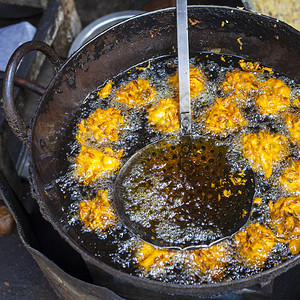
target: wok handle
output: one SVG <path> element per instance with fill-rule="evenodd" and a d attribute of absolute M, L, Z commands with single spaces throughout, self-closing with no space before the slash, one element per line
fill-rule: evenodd
<path fill-rule="evenodd" d="M 16 75 L 17 70 L 21 60 L 26 54 L 32 51 L 39 51 L 46 55 L 52 63 L 57 67 L 59 67 L 61 63 L 61 59 L 57 54 L 50 46 L 43 42 L 37 41 L 31 41 L 25 43 L 16 49 L 16 50 L 11 57 L 7 65 L 4 78 L 3 87 L 3 96 L 4 102 L 3 104 L 7 120 L 10 126 L 17 137 L 24 142 L 26 142 L 28 137 L 28 130 L 25 123 L 21 118 L 16 108 L 14 98 L 14 83 Z"/>

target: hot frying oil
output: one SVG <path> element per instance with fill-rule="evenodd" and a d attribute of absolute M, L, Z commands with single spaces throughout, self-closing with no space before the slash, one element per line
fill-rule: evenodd
<path fill-rule="evenodd" d="M 133 235 L 119 222 L 114 226 L 105 231 L 94 231 L 83 226 L 78 217 L 79 202 L 93 199 L 99 189 L 107 189 L 111 205 L 113 201 L 112 191 L 116 174 L 102 177 L 88 186 L 73 177 L 76 157 L 81 147 L 75 137 L 79 122 L 86 118 L 98 108 L 104 109 L 111 107 L 121 110 L 124 122 L 119 133 L 119 140 L 100 144 L 91 139 L 86 146 L 102 151 L 107 146 L 115 150 L 124 149 L 122 163 L 146 145 L 165 138 L 177 138 L 179 133 L 168 133 L 159 131 L 148 122 L 147 111 L 151 106 L 157 106 L 160 99 L 170 98 L 177 99 L 178 93 L 168 82 L 169 77 L 175 74 L 177 67 L 177 59 L 172 57 L 164 57 L 145 62 L 110 79 L 114 83 L 110 95 L 103 99 L 98 99 L 97 93 L 105 84 L 88 96 L 67 130 L 63 144 L 67 145 L 63 150 L 60 157 L 58 185 L 64 200 L 63 207 L 66 212 L 62 222 L 70 232 L 75 232 L 78 237 L 78 245 L 101 261 L 113 267 L 133 275 L 171 283 L 188 284 L 200 284 L 239 279 L 272 267 L 291 257 L 286 244 L 276 243 L 263 267 L 257 268 L 250 266 L 243 262 L 237 253 L 234 238 L 229 238 L 221 243 L 215 251 L 189 250 L 168 252 L 164 254 L 164 258 L 157 258 L 149 269 L 143 268 L 139 263 L 139 254 L 143 244 L 141 240 Z M 163 180 L 151 177 L 151 169 L 137 170 L 126 182 L 130 187 L 130 193 L 135 196 L 128 209 L 134 211 L 136 205 L 141 209 L 133 218 L 142 220 L 144 227 L 151 227 L 151 218 L 157 215 L 161 218 L 176 218 L 187 228 L 186 234 L 192 234 L 192 227 L 188 225 L 199 219 L 194 210 L 188 213 L 186 207 L 182 214 L 182 202 L 191 202 L 189 209 L 196 210 L 200 203 L 209 197 L 218 198 L 218 185 L 224 176 L 220 176 L 221 166 L 198 173 L 194 176 L 187 177 L 174 169 L 178 163 L 176 149 L 171 150 L 166 164 L 155 164 L 150 167 L 155 168 L 157 172 L 169 173 Z M 248 104 L 237 103 L 238 107 L 247 121 L 247 125 L 235 128 L 226 135 L 220 136 L 213 132 L 207 132 L 204 126 L 208 111 L 213 107 L 216 97 L 225 97 L 225 91 L 218 89 L 226 77 L 226 72 L 239 68 L 239 57 L 203 53 L 190 58 L 190 64 L 199 68 L 205 77 L 204 90 L 192 99 L 192 134 L 207 141 L 212 137 L 217 140 L 216 147 L 226 147 L 226 159 L 230 165 L 232 174 L 249 166 L 248 162 L 243 155 L 242 136 L 251 133 L 257 133 L 264 130 L 289 137 L 290 134 L 286 127 L 283 114 L 275 115 L 262 115 L 254 104 L 256 91 L 250 92 L 247 96 L 249 100 Z M 299 146 L 290 142 L 287 157 L 274 165 L 271 177 L 267 179 L 260 170 L 255 171 L 255 197 L 262 198 L 261 205 L 253 204 L 250 220 L 243 226 L 242 231 L 250 224 L 258 222 L 268 227 L 268 200 L 275 200 L 288 195 L 277 183 L 278 176 L 288 163 L 288 158 L 299 159 Z M 116 100 L 114 96 L 117 90 L 123 85 L 138 78 L 147 79 L 157 92 L 153 102 L 147 106 L 130 108 Z M 280 74 L 264 72 L 254 72 L 259 82 L 275 77 L 281 79 L 291 90 L 291 103 L 288 111 L 298 113 L 297 97 L 300 92 L 300 85 Z M 206 225 L 210 223 L 211 212 L 215 211 L 216 207 L 206 207 L 201 218 Z M 165 227 L 155 228 L 162 233 L 173 239 L 170 227 L 167 222 Z M 206 163 L 202 166 L 217 163 L 200 154 L 194 158 Z M 222 200 L 233 191 L 225 186 L 222 190 Z M 145 188 L 150 183 L 155 188 L 145 194 Z M 166 200 L 169 204 L 169 209 L 163 206 Z M 147 205 L 141 203 L 141 199 L 146 199 Z M 200 185 L 199 190 L 195 189 L 198 181 Z M 141 218 L 146 211 L 148 218 Z M 151 211 L 152 206 L 160 209 Z M 133 179 L 142 179 L 139 183 Z M 205 184 L 210 186 L 203 189 Z"/>

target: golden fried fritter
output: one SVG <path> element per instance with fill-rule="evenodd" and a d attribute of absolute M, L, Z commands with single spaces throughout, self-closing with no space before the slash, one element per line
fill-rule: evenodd
<path fill-rule="evenodd" d="M 104 109 L 98 108 L 95 112 L 90 115 L 86 120 L 82 119 L 79 125 L 78 123 L 78 129 L 76 137 L 79 142 L 83 145 L 87 145 L 87 142 L 93 138 L 99 142 L 103 141 L 103 142 L 107 139 L 112 142 L 118 140 L 118 132 L 124 120 L 121 114 L 121 110 L 113 108 Z"/>
<path fill-rule="evenodd" d="M 109 81 L 101 90 L 97 92 L 97 96 L 101 99 L 101 98 L 105 98 L 108 97 L 112 89 L 112 83 L 113 85 L 112 81 Z"/>
<path fill-rule="evenodd" d="M 290 131 L 291 139 L 294 142 L 299 145 L 300 145 L 300 114 L 287 114 L 285 120 L 286 125 L 289 131 Z"/>
<path fill-rule="evenodd" d="M 227 250 L 224 244 L 222 243 L 206 248 L 200 249 L 192 251 L 192 258 L 194 263 L 199 267 L 200 271 L 204 274 L 208 272 L 212 275 L 212 277 L 216 279 L 220 279 L 224 273 L 225 269 L 225 265 L 228 260 L 228 255 Z"/>
<path fill-rule="evenodd" d="M 276 242 L 276 238 L 273 232 L 268 228 L 261 226 L 258 222 L 248 226 L 245 231 L 238 232 L 234 237 L 237 244 L 237 250 L 239 254 L 241 259 L 246 265 L 258 268 L 262 267 L 269 255 L 272 249 Z"/>
<path fill-rule="evenodd" d="M 150 85 L 149 81 L 145 79 L 136 79 L 138 80 L 131 81 L 126 84 L 122 86 L 117 90 L 115 94 L 116 100 L 127 105 L 127 106 L 131 108 L 136 106 L 140 106 L 143 107 L 148 105 L 154 98 L 156 94 L 156 91 Z"/>
<path fill-rule="evenodd" d="M 284 170 L 279 178 L 280 183 L 281 183 L 286 190 L 292 194 L 297 195 L 295 194 L 299 195 L 300 193 L 300 161 L 294 161 L 296 160 L 292 161 L 291 162 L 289 167 L 288 167 Z"/>
<path fill-rule="evenodd" d="M 290 88 L 286 86 L 284 82 L 278 79 L 272 78 L 267 80 L 260 84 L 259 93 L 258 97 L 256 99 L 256 105 L 258 106 L 260 113 L 264 115 L 277 114 L 283 112 L 287 109 L 290 104 Z"/>
<path fill-rule="evenodd" d="M 218 135 L 226 135 L 235 131 L 241 127 L 246 125 L 247 122 L 241 113 L 235 102 L 235 95 L 232 95 L 225 98 L 216 98 L 213 106 L 208 112 L 208 116 L 205 122 L 205 126 L 206 130 Z"/>
<path fill-rule="evenodd" d="M 257 134 L 253 133 L 248 134 L 243 137 L 243 154 L 248 160 L 253 170 L 258 171 L 262 171 L 265 173 L 265 177 L 268 178 L 271 176 L 273 169 L 274 164 L 278 163 L 287 155 L 288 141 L 284 135 L 276 134 L 272 134 L 268 131 L 262 131 Z"/>
<path fill-rule="evenodd" d="M 295 254 L 299 253 L 300 249 L 300 244 L 294 241 L 300 239 L 300 197 L 292 196 L 293 197 L 282 198 L 278 200 L 273 204 L 272 200 L 269 202 L 270 218 L 270 223 L 273 228 L 275 228 L 280 238 L 285 239 L 289 244 L 290 253 Z"/>
<path fill-rule="evenodd" d="M 104 147 L 104 152 L 94 149 L 82 146 L 81 150 L 76 159 L 76 167 L 74 171 L 74 176 L 84 181 L 85 184 L 90 184 L 94 182 L 102 176 L 111 174 L 119 168 L 121 163 L 120 159 L 123 153 L 123 149 L 117 152 L 108 147 Z"/>
<path fill-rule="evenodd" d="M 236 94 L 242 96 L 249 96 L 250 93 L 258 89 L 259 85 L 258 81 L 253 73 L 239 70 L 236 70 L 231 72 L 227 72 L 225 75 L 225 79 L 221 85 L 220 84 L 219 89 L 224 91 L 224 93 Z M 243 97 L 243 104 L 247 105 L 247 98 Z"/>
<path fill-rule="evenodd" d="M 113 209 L 110 205 L 108 199 L 108 195 L 107 191 L 102 189 L 98 191 L 97 196 L 92 200 L 87 200 L 81 201 L 79 211 L 79 218 L 84 225 L 84 226 L 89 228 L 93 230 L 97 230 L 101 231 L 105 230 L 110 227 L 114 226 L 116 222 L 116 216 Z"/>
<path fill-rule="evenodd" d="M 190 66 L 189 72 L 190 78 L 190 95 L 191 97 L 195 97 L 204 89 L 204 85 L 205 79 L 204 81 L 204 76 L 200 71 L 198 68 Z M 168 83 L 172 84 L 176 89 L 177 91 L 178 89 L 179 83 L 178 74 L 178 70 L 174 75 L 169 78 Z"/>
<path fill-rule="evenodd" d="M 169 259 L 176 253 L 174 251 L 163 248 L 154 247 L 154 246 L 148 243 L 142 241 L 142 245 L 137 253 L 137 260 L 139 264 L 139 266 L 143 268 L 147 271 L 148 271 L 152 268 L 159 267 L 161 267 L 168 263 Z"/>
<path fill-rule="evenodd" d="M 179 102 L 174 99 L 167 98 L 165 99 L 160 99 L 159 102 L 158 106 L 150 108 L 148 111 L 148 120 L 150 124 L 154 125 L 155 128 L 160 131 L 167 133 L 178 131 L 180 126 L 179 121 Z"/>

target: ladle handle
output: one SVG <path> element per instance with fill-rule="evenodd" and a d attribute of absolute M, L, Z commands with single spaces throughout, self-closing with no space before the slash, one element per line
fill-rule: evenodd
<path fill-rule="evenodd" d="M 178 61 L 178 67 L 179 89 L 179 97 L 180 119 L 180 126 L 182 134 L 187 134 L 191 132 L 191 116 L 190 93 L 189 65 L 189 53 L 188 30 L 187 5 L 187 0 L 176 0 L 177 22 L 177 27 Z"/>
<path fill-rule="evenodd" d="M 15 105 L 14 96 L 14 83 L 17 69 L 23 57 L 28 53 L 35 50 L 39 51 L 46 55 L 52 63 L 58 68 L 61 64 L 61 59 L 57 54 L 50 46 L 43 42 L 37 41 L 30 41 L 18 47 L 11 57 L 7 65 L 4 78 L 3 85 L 3 97 L 4 101 L 3 104 L 7 120 L 10 126 L 17 137 L 22 141 L 26 142 L 28 137 L 28 131 L 26 126 L 24 122 L 21 118 L 19 114 Z"/>

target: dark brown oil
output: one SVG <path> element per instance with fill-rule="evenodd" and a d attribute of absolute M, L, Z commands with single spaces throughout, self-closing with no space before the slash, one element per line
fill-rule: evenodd
<path fill-rule="evenodd" d="M 224 237 L 228 237 L 240 228 L 246 221 L 251 209 L 254 192 L 254 177 L 250 169 L 233 169 L 226 159 L 227 146 L 216 146 L 214 140 L 207 140 L 190 136 L 183 136 L 176 141 L 168 139 L 152 144 L 145 148 L 143 152 L 131 159 L 125 174 L 121 173 L 123 180 L 122 185 L 117 184 L 116 188 L 121 191 L 122 208 L 127 219 L 135 223 L 132 227 L 129 221 L 125 223 L 144 239 L 158 246 L 175 247 L 185 247 L 195 245 L 208 245 Z M 137 233 L 134 229 L 138 226 Z"/>

